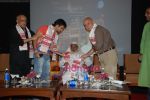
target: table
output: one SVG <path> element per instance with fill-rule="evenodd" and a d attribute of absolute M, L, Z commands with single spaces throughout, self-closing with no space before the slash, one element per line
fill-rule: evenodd
<path fill-rule="evenodd" d="M 50 100 L 55 100 L 56 92 L 57 94 L 58 85 L 58 81 L 52 81 L 49 83 L 44 83 L 40 85 L 36 84 L 37 85 L 33 84 L 35 85 L 29 87 L 23 86 L 21 87 L 11 86 L 7 88 L 5 87 L 4 82 L 0 82 L 0 97 L 6 97 L 21 96 L 30 96 L 45 97 L 50 98 Z"/>
<path fill-rule="evenodd" d="M 110 85 L 108 89 L 98 89 L 86 88 L 80 87 L 74 88 L 70 88 L 65 85 L 60 88 L 61 100 L 66 100 L 66 98 L 83 97 L 91 97 L 105 99 L 121 100 L 129 100 L 130 94 L 131 94 L 127 85 L 122 85 L 122 87 L 111 86 Z"/>

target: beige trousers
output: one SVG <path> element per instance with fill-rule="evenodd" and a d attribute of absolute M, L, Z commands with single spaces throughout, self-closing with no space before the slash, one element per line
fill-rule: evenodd
<path fill-rule="evenodd" d="M 99 56 L 99 60 L 101 64 L 101 67 L 103 67 L 105 72 L 106 72 L 112 77 L 115 79 L 116 79 L 117 71 L 117 62 L 118 64 L 117 50 L 115 49 L 111 49 L 113 50 L 110 50 L 102 54 L 97 55 Z"/>

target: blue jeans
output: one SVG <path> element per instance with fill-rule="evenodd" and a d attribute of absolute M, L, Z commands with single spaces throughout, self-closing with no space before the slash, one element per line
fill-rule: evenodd
<path fill-rule="evenodd" d="M 43 54 L 43 56 L 39 58 L 36 58 L 35 56 L 34 61 L 34 71 L 38 74 L 40 75 L 42 80 L 49 80 L 50 78 L 50 56 L 48 55 Z"/>

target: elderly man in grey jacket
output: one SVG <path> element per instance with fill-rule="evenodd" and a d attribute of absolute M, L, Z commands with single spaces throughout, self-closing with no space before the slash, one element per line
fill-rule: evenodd
<path fill-rule="evenodd" d="M 118 58 L 117 55 L 116 46 L 114 41 L 111 36 L 110 32 L 105 28 L 101 26 L 96 24 L 93 20 L 92 18 L 88 17 L 87 17 L 83 20 L 83 24 L 84 26 L 86 31 L 90 33 L 89 35 L 89 39 L 92 45 L 92 47 L 90 51 L 85 54 L 81 56 L 82 61 L 83 60 L 87 57 L 93 54 L 94 52 L 98 54 L 99 60 L 101 64 L 101 68 L 102 66 L 105 70 L 105 72 L 107 72 L 110 76 L 111 77 L 115 79 L 116 79 L 117 67 Z"/>

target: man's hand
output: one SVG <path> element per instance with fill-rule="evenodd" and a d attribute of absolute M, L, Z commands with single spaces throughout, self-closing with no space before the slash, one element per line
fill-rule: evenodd
<path fill-rule="evenodd" d="M 35 36 L 33 36 L 33 37 L 25 39 L 22 41 L 25 43 L 33 41 L 34 41 L 38 38 Z"/>
<path fill-rule="evenodd" d="M 82 65 L 83 68 L 87 68 L 87 66 L 85 63 L 83 64 Z"/>
<path fill-rule="evenodd" d="M 62 57 L 66 57 L 66 58 L 70 57 L 70 52 L 64 52 L 63 54 L 62 52 Z"/>
<path fill-rule="evenodd" d="M 85 54 L 80 57 L 82 62 L 83 61 L 87 58 L 87 55 Z"/>
<path fill-rule="evenodd" d="M 89 56 L 93 54 L 94 52 L 93 48 L 91 48 L 88 52 L 80 57 L 83 62 L 88 56 Z"/>
<path fill-rule="evenodd" d="M 143 55 L 141 53 L 138 58 L 138 62 L 140 62 L 141 63 Z"/>
<path fill-rule="evenodd" d="M 37 36 L 33 35 L 35 36 L 31 37 L 31 38 L 33 41 L 37 39 Z"/>
<path fill-rule="evenodd" d="M 34 54 L 36 58 L 40 58 L 40 56 L 38 52 L 35 52 Z"/>
<path fill-rule="evenodd" d="M 53 51 L 58 51 L 57 46 L 56 44 L 52 44 L 50 47 L 50 50 Z"/>

